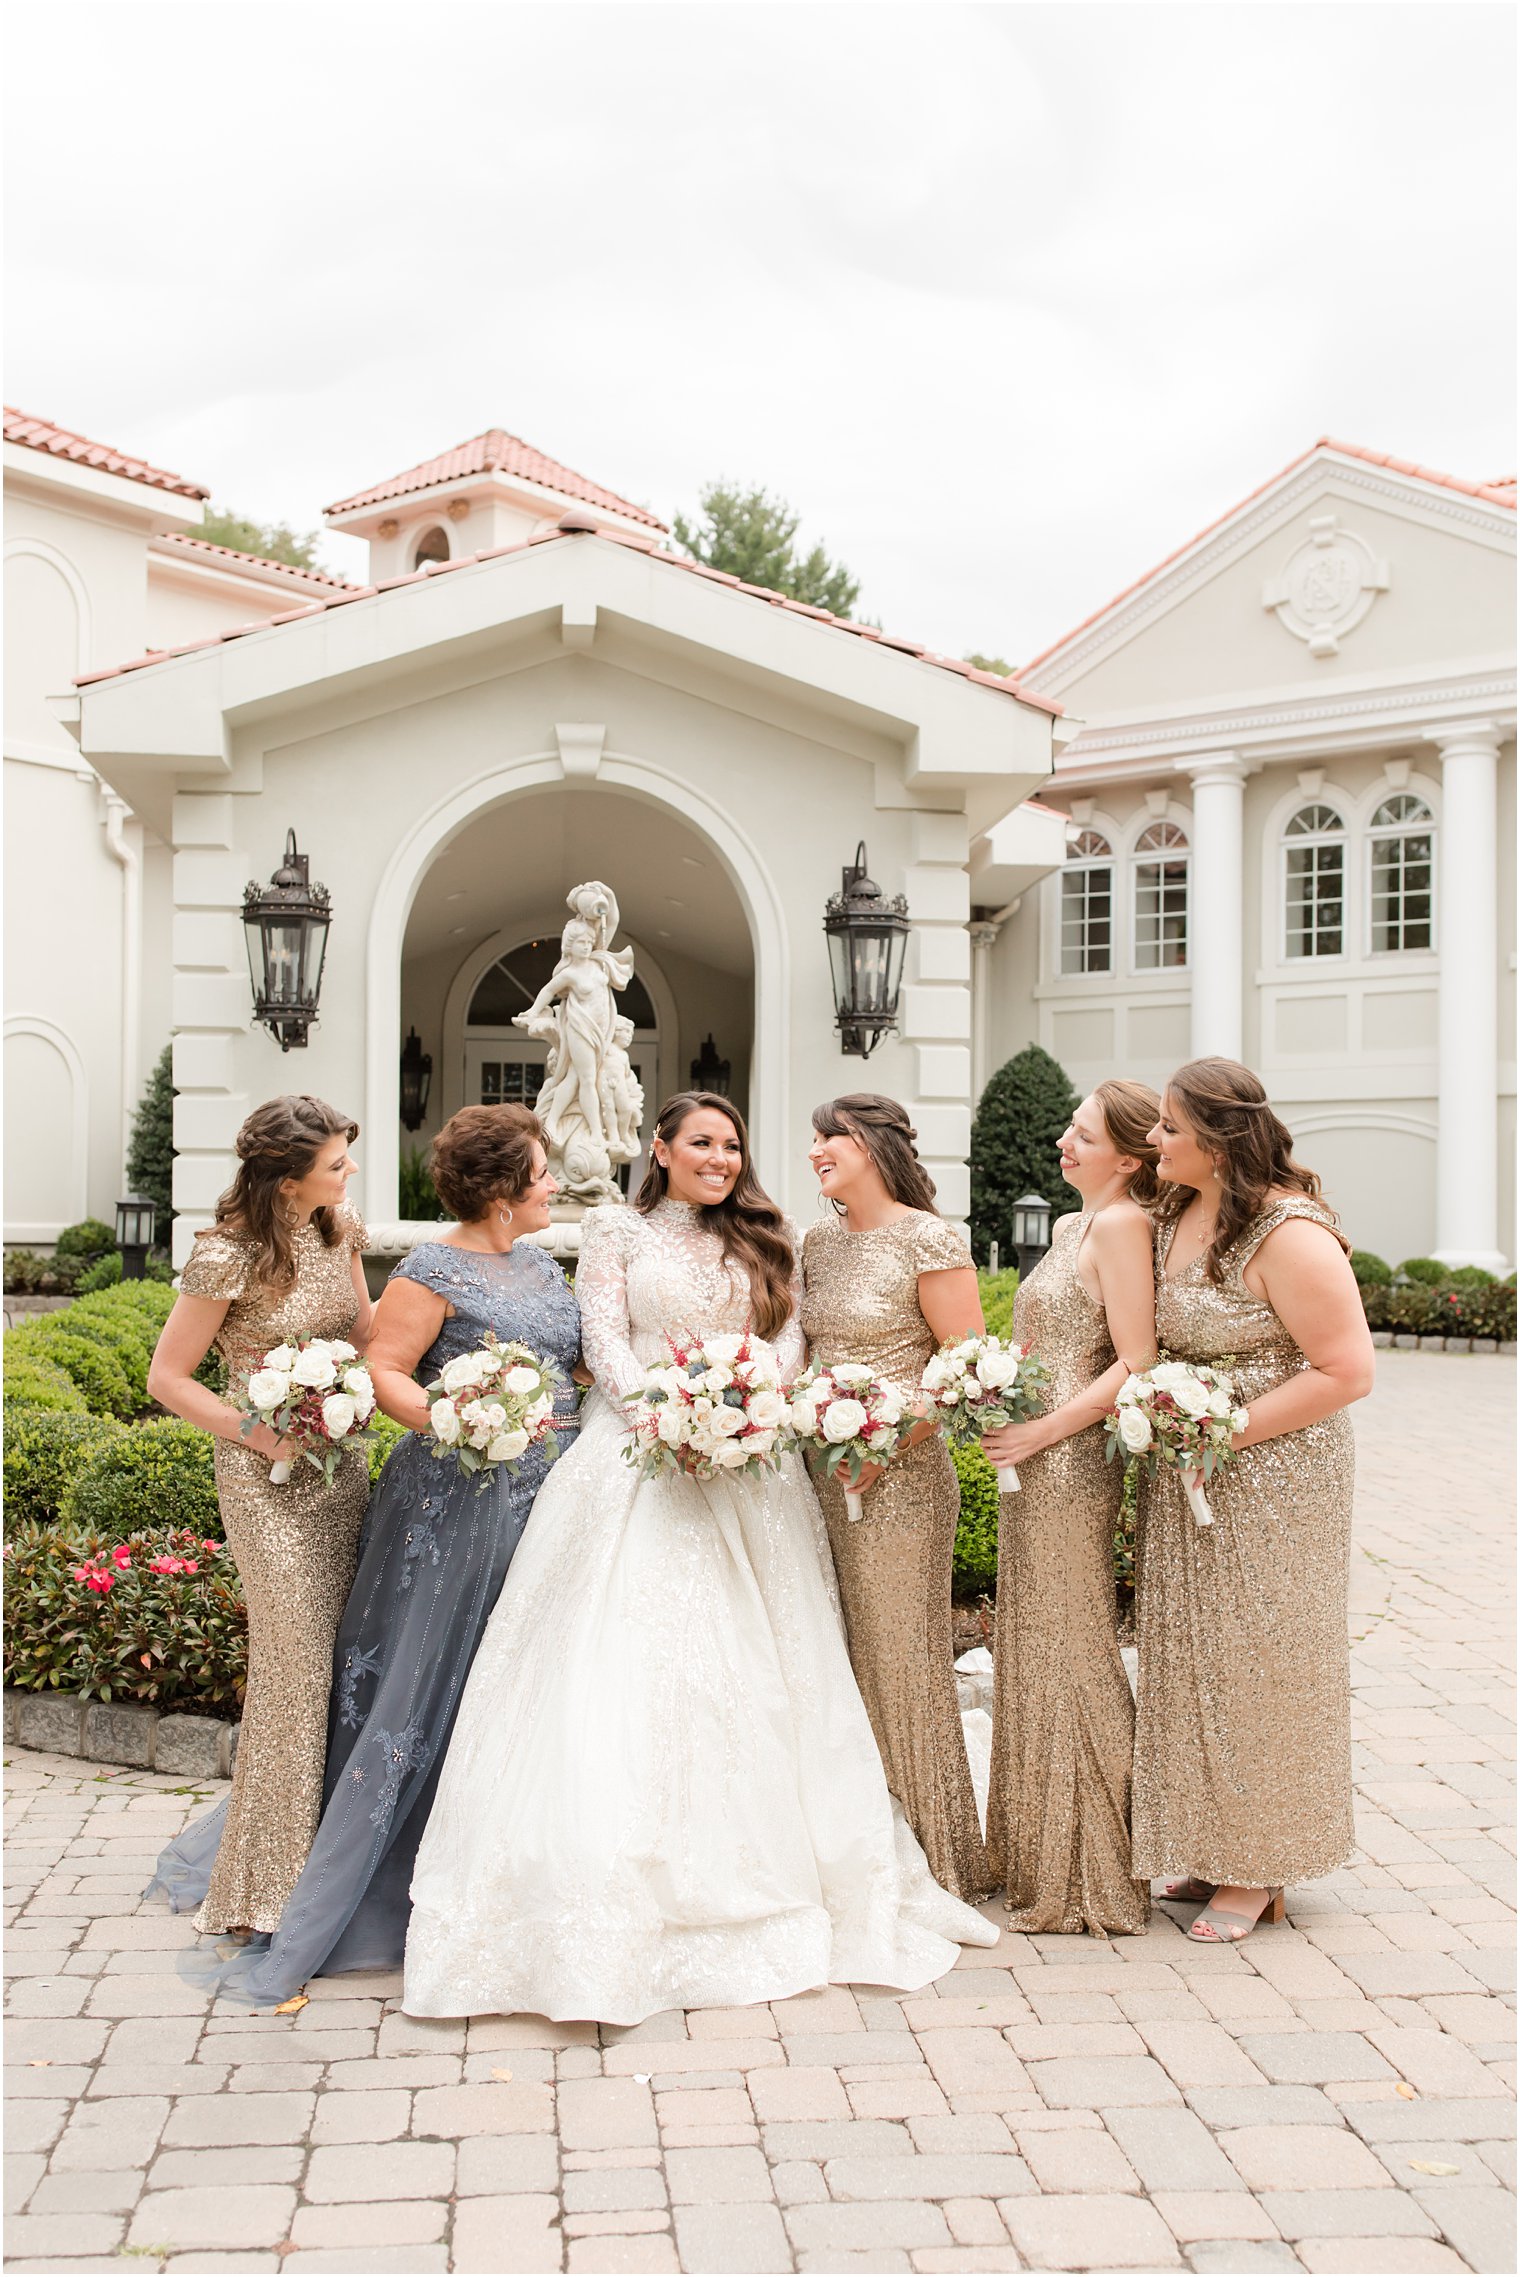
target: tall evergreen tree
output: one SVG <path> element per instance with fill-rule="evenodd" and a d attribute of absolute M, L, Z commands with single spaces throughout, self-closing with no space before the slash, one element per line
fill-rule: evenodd
<path fill-rule="evenodd" d="M 1056 1216 L 1080 1208 L 1080 1199 L 1060 1174 L 1058 1143 L 1078 1102 L 1062 1067 L 1038 1045 L 1029 1045 L 1000 1068 L 984 1089 L 973 1124 L 971 1144 L 971 1226 L 973 1251 L 978 1264 L 986 1265 L 990 1241 L 998 1240 L 1003 1263 L 1011 1263 L 1010 1226 L 1013 1204 L 1030 1191 L 1043 1196 Z"/>
<path fill-rule="evenodd" d="M 158 1209 L 157 1231 L 160 1239 L 166 1239 L 172 1215 L 173 1112 L 172 1045 L 166 1045 L 154 1067 L 134 1115 L 126 1164 L 128 1181 L 133 1190 L 152 1198 Z"/>
<path fill-rule="evenodd" d="M 700 494 L 701 515 L 694 524 L 677 514 L 672 529 L 677 543 L 695 559 L 749 583 L 764 586 L 842 617 L 850 616 L 860 585 L 843 564 L 831 561 L 820 544 L 800 559 L 794 546 L 800 517 L 787 503 L 757 486 L 746 490 L 728 481 L 709 483 Z"/>

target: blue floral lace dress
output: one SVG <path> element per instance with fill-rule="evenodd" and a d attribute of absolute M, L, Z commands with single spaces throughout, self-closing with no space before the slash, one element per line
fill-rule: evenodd
<path fill-rule="evenodd" d="M 264 2006 L 285 1999 L 314 1975 L 399 1967 L 404 1954 L 412 1870 L 466 1680 L 551 1457 L 530 1449 L 514 1475 L 499 1471 L 483 1482 L 432 1456 L 428 1443 L 413 1434 L 396 1446 L 369 1504 L 356 1574 L 336 1640 L 322 1816 L 309 1856 L 276 1931 L 220 1958 L 216 1989 Z M 414 1280 L 446 1299 L 452 1310 L 418 1370 L 418 1381 L 432 1381 L 449 1360 L 478 1346 L 485 1331 L 525 1344 L 563 1371 L 554 1432 L 562 1452 L 578 1430 L 572 1370 L 580 1356 L 580 1320 L 575 1295 L 557 1264 L 527 1243 L 495 1256 L 436 1242 L 415 1248 L 391 1277 Z"/>

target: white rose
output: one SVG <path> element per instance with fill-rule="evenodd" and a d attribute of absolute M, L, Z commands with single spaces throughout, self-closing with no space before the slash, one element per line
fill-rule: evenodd
<path fill-rule="evenodd" d="M 712 1436 L 721 1439 L 730 1439 L 744 1431 L 746 1427 L 746 1416 L 744 1410 L 726 1405 L 720 1405 L 713 1410 L 707 1427 Z"/>
<path fill-rule="evenodd" d="M 342 1364 L 356 1359 L 357 1355 L 356 1349 L 352 1344 L 342 1340 L 332 1340 L 327 1343 L 326 1349 L 335 1362 Z"/>
<path fill-rule="evenodd" d="M 357 1413 L 356 1402 L 352 1396 L 343 1392 L 333 1392 L 322 1401 L 322 1413 L 324 1426 L 330 1437 L 336 1440 L 344 1437 L 353 1429 Z"/>
<path fill-rule="evenodd" d="M 501 1433 L 491 1439 L 486 1450 L 489 1459 L 494 1462 L 514 1460 L 525 1451 L 529 1443 L 528 1432 L 518 1429 Z"/>
<path fill-rule="evenodd" d="M 745 1340 L 741 1334 L 722 1334 L 706 1338 L 701 1349 L 710 1361 L 724 1365 L 730 1365 L 738 1359 Z"/>
<path fill-rule="evenodd" d="M 753 1393 L 748 1404 L 748 1415 L 751 1423 L 763 1429 L 772 1429 L 782 1422 L 786 1414 L 786 1402 L 779 1392 L 768 1387 Z"/>
<path fill-rule="evenodd" d="M 531 1403 L 525 1411 L 523 1420 L 525 1425 L 532 1431 L 554 1412 L 554 1402 L 552 1395 L 546 1393 Z"/>
<path fill-rule="evenodd" d="M 1142 1408 L 1130 1404 L 1122 1410 L 1118 1420 L 1118 1428 L 1121 1441 L 1128 1452 L 1136 1454 L 1145 1452 L 1152 1444 L 1153 1433 L 1149 1419 Z"/>
<path fill-rule="evenodd" d="M 1000 1390 L 1016 1381 L 1021 1363 L 1019 1356 L 1011 1352 L 990 1350 L 983 1353 L 977 1364 L 976 1373 L 982 1384 L 990 1390 Z"/>
<path fill-rule="evenodd" d="M 471 1355 L 465 1354 L 458 1356 L 447 1363 L 442 1371 L 441 1380 L 445 1390 L 450 1396 L 470 1388 L 475 1380 Z"/>
<path fill-rule="evenodd" d="M 1248 1410 L 1243 1407 L 1234 1410 L 1230 1418 L 1232 1432 L 1237 1434 L 1243 1432 L 1248 1428 L 1249 1420 Z"/>
<path fill-rule="evenodd" d="M 354 1399 L 360 1421 L 366 1420 L 375 1407 L 375 1395 L 371 1378 L 365 1368 L 353 1367 L 344 1371 L 343 1384 L 348 1394 Z"/>
<path fill-rule="evenodd" d="M 291 1372 L 293 1383 L 300 1386 L 326 1390 L 337 1381 L 337 1370 L 331 1359 L 319 1349 L 312 1347 L 298 1355 Z"/>
<path fill-rule="evenodd" d="M 867 1445 L 874 1451 L 889 1449 L 893 1443 L 895 1435 L 892 1429 L 886 1425 L 876 1425 L 865 1433 Z"/>
<path fill-rule="evenodd" d="M 282 1373 L 289 1373 L 293 1367 L 297 1356 L 296 1348 L 287 1343 L 280 1346 L 264 1355 L 263 1364 L 264 1368 Z"/>
<path fill-rule="evenodd" d="M 716 1469 L 737 1469 L 744 1466 L 751 1458 L 751 1450 L 744 1444 L 731 1439 L 711 1450 L 710 1460 Z"/>
<path fill-rule="evenodd" d="M 722 1393 L 733 1385 L 734 1377 L 732 1369 L 725 1365 L 717 1365 L 708 1370 L 701 1380 L 705 1392 L 714 1396 Z"/>
<path fill-rule="evenodd" d="M 793 1400 L 790 1413 L 792 1427 L 800 1437 L 811 1440 L 817 1436 L 818 1426 L 818 1409 L 811 1399 L 799 1397 Z"/>
<path fill-rule="evenodd" d="M 452 1400 L 445 1397 L 434 1402 L 430 1412 L 430 1426 L 435 1437 L 446 1446 L 456 1445 L 461 1437 L 461 1426 L 458 1413 Z"/>
<path fill-rule="evenodd" d="M 964 1340 L 953 1348 L 953 1356 L 964 1362 L 973 1363 L 977 1357 L 980 1349 L 980 1339 L 973 1337 Z"/>
<path fill-rule="evenodd" d="M 1208 1388 L 1194 1377 L 1175 1385 L 1172 1395 L 1184 1414 L 1191 1418 L 1201 1418 L 1210 1411 L 1211 1395 Z"/>
<path fill-rule="evenodd" d="M 1116 1405 L 1122 1407 L 1144 1400 L 1148 1389 L 1146 1377 L 1133 1374 L 1128 1377 L 1116 1396 Z"/>
<path fill-rule="evenodd" d="M 876 1411 L 882 1421 L 888 1424 L 896 1424 L 902 1417 L 905 1403 L 902 1395 L 896 1387 L 889 1383 L 883 1383 L 878 1389 L 875 1401 Z"/>
<path fill-rule="evenodd" d="M 539 1388 L 541 1379 L 539 1371 L 519 1364 L 508 1370 L 502 1381 L 502 1389 L 507 1393 L 524 1398 L 531 1397 Z"/>
<path fill-rule="evenodd" d="M 667 1446 L 677 1448 L 683 1443 L 685 1436 L 685 1419 L 682 1411 L 673 1405 L 667 1403 L 659 1410 L 656 1427 L 659 1439 Z"/>
<path fill-rule="evenodd" d="M 872 1379 L 874 1371 L 866 1365 L 858 1363 L 841 1363 L 834 1366 L 830 1371 L 836 1384 L 845 1385 L 859 1385 L 869 1383 Z"/>
<path fill-rule="evenodd" d="M 753 1431 L 743 1443 L 747 1452 L 751 1457 L 768 1456 L 774 1451 L 776 1438 L 775 1430 L 767 1429 Z"/>
<path fill-rule="evenodd" d="M 831 1444 L 842 1444 L 862 1434 L 869 1421 L 865 1405 L 856 1399 L 840 1399 L 832 1403 L 822 1418 L 823 1436 Z"/>
<path fill-rule="evenodd" d="M 1231 1412 L 1231 1400 L 1228 1392 L 1217 1388 L 1209 1395 L 1207 1413 L 1214 1418 L 1225 1419 Z"/>
<path fill-rule="evenodd" d="M 1150 1372 L 1150 1381 L 1154 1387 L 1175 1397 L 1180 1386 L 1194 1381 L 1193 1371 L 1183 1362 L 1163 1362 L 1156 1365 Z"/>
<path fill-rule="evenodd" d="M 936 1354 L 925 1366 L 921 1379 L 922 1389 L 931 1392 L 937 1392 L 948 1386 L 954 1379 L 956 1372 L 952 1369 L 947 1356 Z"/>
<path fill-rule="evenodd" d="M 267 1367 L 254 1373 L 249 1380 L 248 1395 L 252 1406 L 263 1411 L 272 1411 L 283 1405 L 291 1390 L 290 1374 Z"/>

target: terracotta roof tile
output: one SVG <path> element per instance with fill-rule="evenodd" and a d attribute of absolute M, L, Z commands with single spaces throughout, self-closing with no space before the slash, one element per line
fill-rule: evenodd
<path fill-rule="evenodd" d="M 631 518 L 663 533 L 667 526 L 653 514 L 570 469 L 504 430 L 494 427 L 444 453 L 427 460 L 379 484 L 336 502 L 324 510 L 332 517 L 488 471 L 500 471 Z"/>
<path fill-rule="evenodd" d="M 303 568 L 269 558 L 246 553 L 182 532 L 165 533 L 154 541 L 155 550 L 182 550 L 196 557 L 207 556 L 226 563 L 233 568 L 243 564 L 251 564 L 261 570 L 276 572 L 281 580 L 296 586 L 332 591 L 358 591 L 348 581 L 318 570 Z"/>
<path fill-rule="evenodd" d="M 530 550 L 536 546 L 584 535 L 640 553 L 667 566 L 726 585 L 788 613 L 854 637 L 884 644 L 917 660 L 1001 692 L 1051 716 L 1062 716 L 1061 704 L 1025 688 L 1019 677 L 993 675 L 912 642 L 886 638 L 878 628 L 837 617 L 766 588 L 746 586 L 731 575 L 667 550 L 644 536 L 606 529 L 588 531 L 582 526 L 568 530 L 557 527 L 516 542 L 443 562 L 366 587 L 352 587 L 312 601 L 306 608 L 290 611 L 273 621 L 283 624 L 300 621 L 344 605 Z M 271 627 L 266 619 L 167 649 L 153 651 L 125 663 L 79 676 L 75 685 L 89 685 Z"/>
<path fill-rule="evenodd" d="M 141 459 L 11 407 L 3 407 L 4 440 L 198 501 L 210 496 L 208 490 L 177 475 L 155 467 Z"/>
<path fill-rule="evenodd" d="M 1053 642 L 1022 669 L 1026 676 L 1083 632 L 1103 618 L 1319 452 L 1327 451 L 1376 465 L 1513 510 L 1516 506 L 1515 479 L 1475 482 L 1325 436 L 1278 471 Z"/>

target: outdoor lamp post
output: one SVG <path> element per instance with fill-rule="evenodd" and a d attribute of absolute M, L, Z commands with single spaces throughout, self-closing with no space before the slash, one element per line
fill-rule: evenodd
<path fill-rule="evenodd" d="M 909 926 L 906 900 L 901 894 L 888 901 L 866 871 L 864 841 L 860 842 L 854 864 L 843 869 L 841 891 L 827 902 L 824 925 L 829 951 L 837 1025 L 842 1053 L 868 1058 L 883 1036 L 895 1028 Z"/>
<path fill-rule="evenodd" d="M 147 1255 L 154 1242 L 157 1206 L 150 1198 L 138 1193 L 130 1193 L 117 1202 L 115 1216 L 115 1240 L 122 1257 L 122 1279 L 138 1279 L 144 1276 Z"/>
<path fill-rule="evenodd" d="M 690 1063 L 690 1088 L 726 1098 L 730 1095 L 731 1062 L 719 1056 L 712 1033 L 704 1041 L 699 1057 Z"/>
<path fill-rule="evenodd" d="M 432 1067 L 432 1056 L 423 1051 L 420 1038 L 415 1029 L 410 1028 L 400 1056 L 400 1118 L 407 1131 L 417 1131 L 425 1118 L 430 1090 Z"/>
<path fill-rule="evenodd" d="M 1040 1195 L 1030 1193 L 1018 1199 L 1012 1208 L 1011 1237 L 1016 1253 L 1021 1282 L 1049 1249 L 1052 1208 Z"/>
<path fill-rule="evenodd" d="M 328 888 L 309 879 L 309 858 L 298 851 L 294 829 L 288 830 L 284 858 L 267 886 L 249 883 L 244 894 L 244 924 L 254 1001 L 254 1017 L 278 1038 L 282 1051 L 307 1045 L 309 1027 L 317 1017 L 321 978 L 331 914 Z"/>

